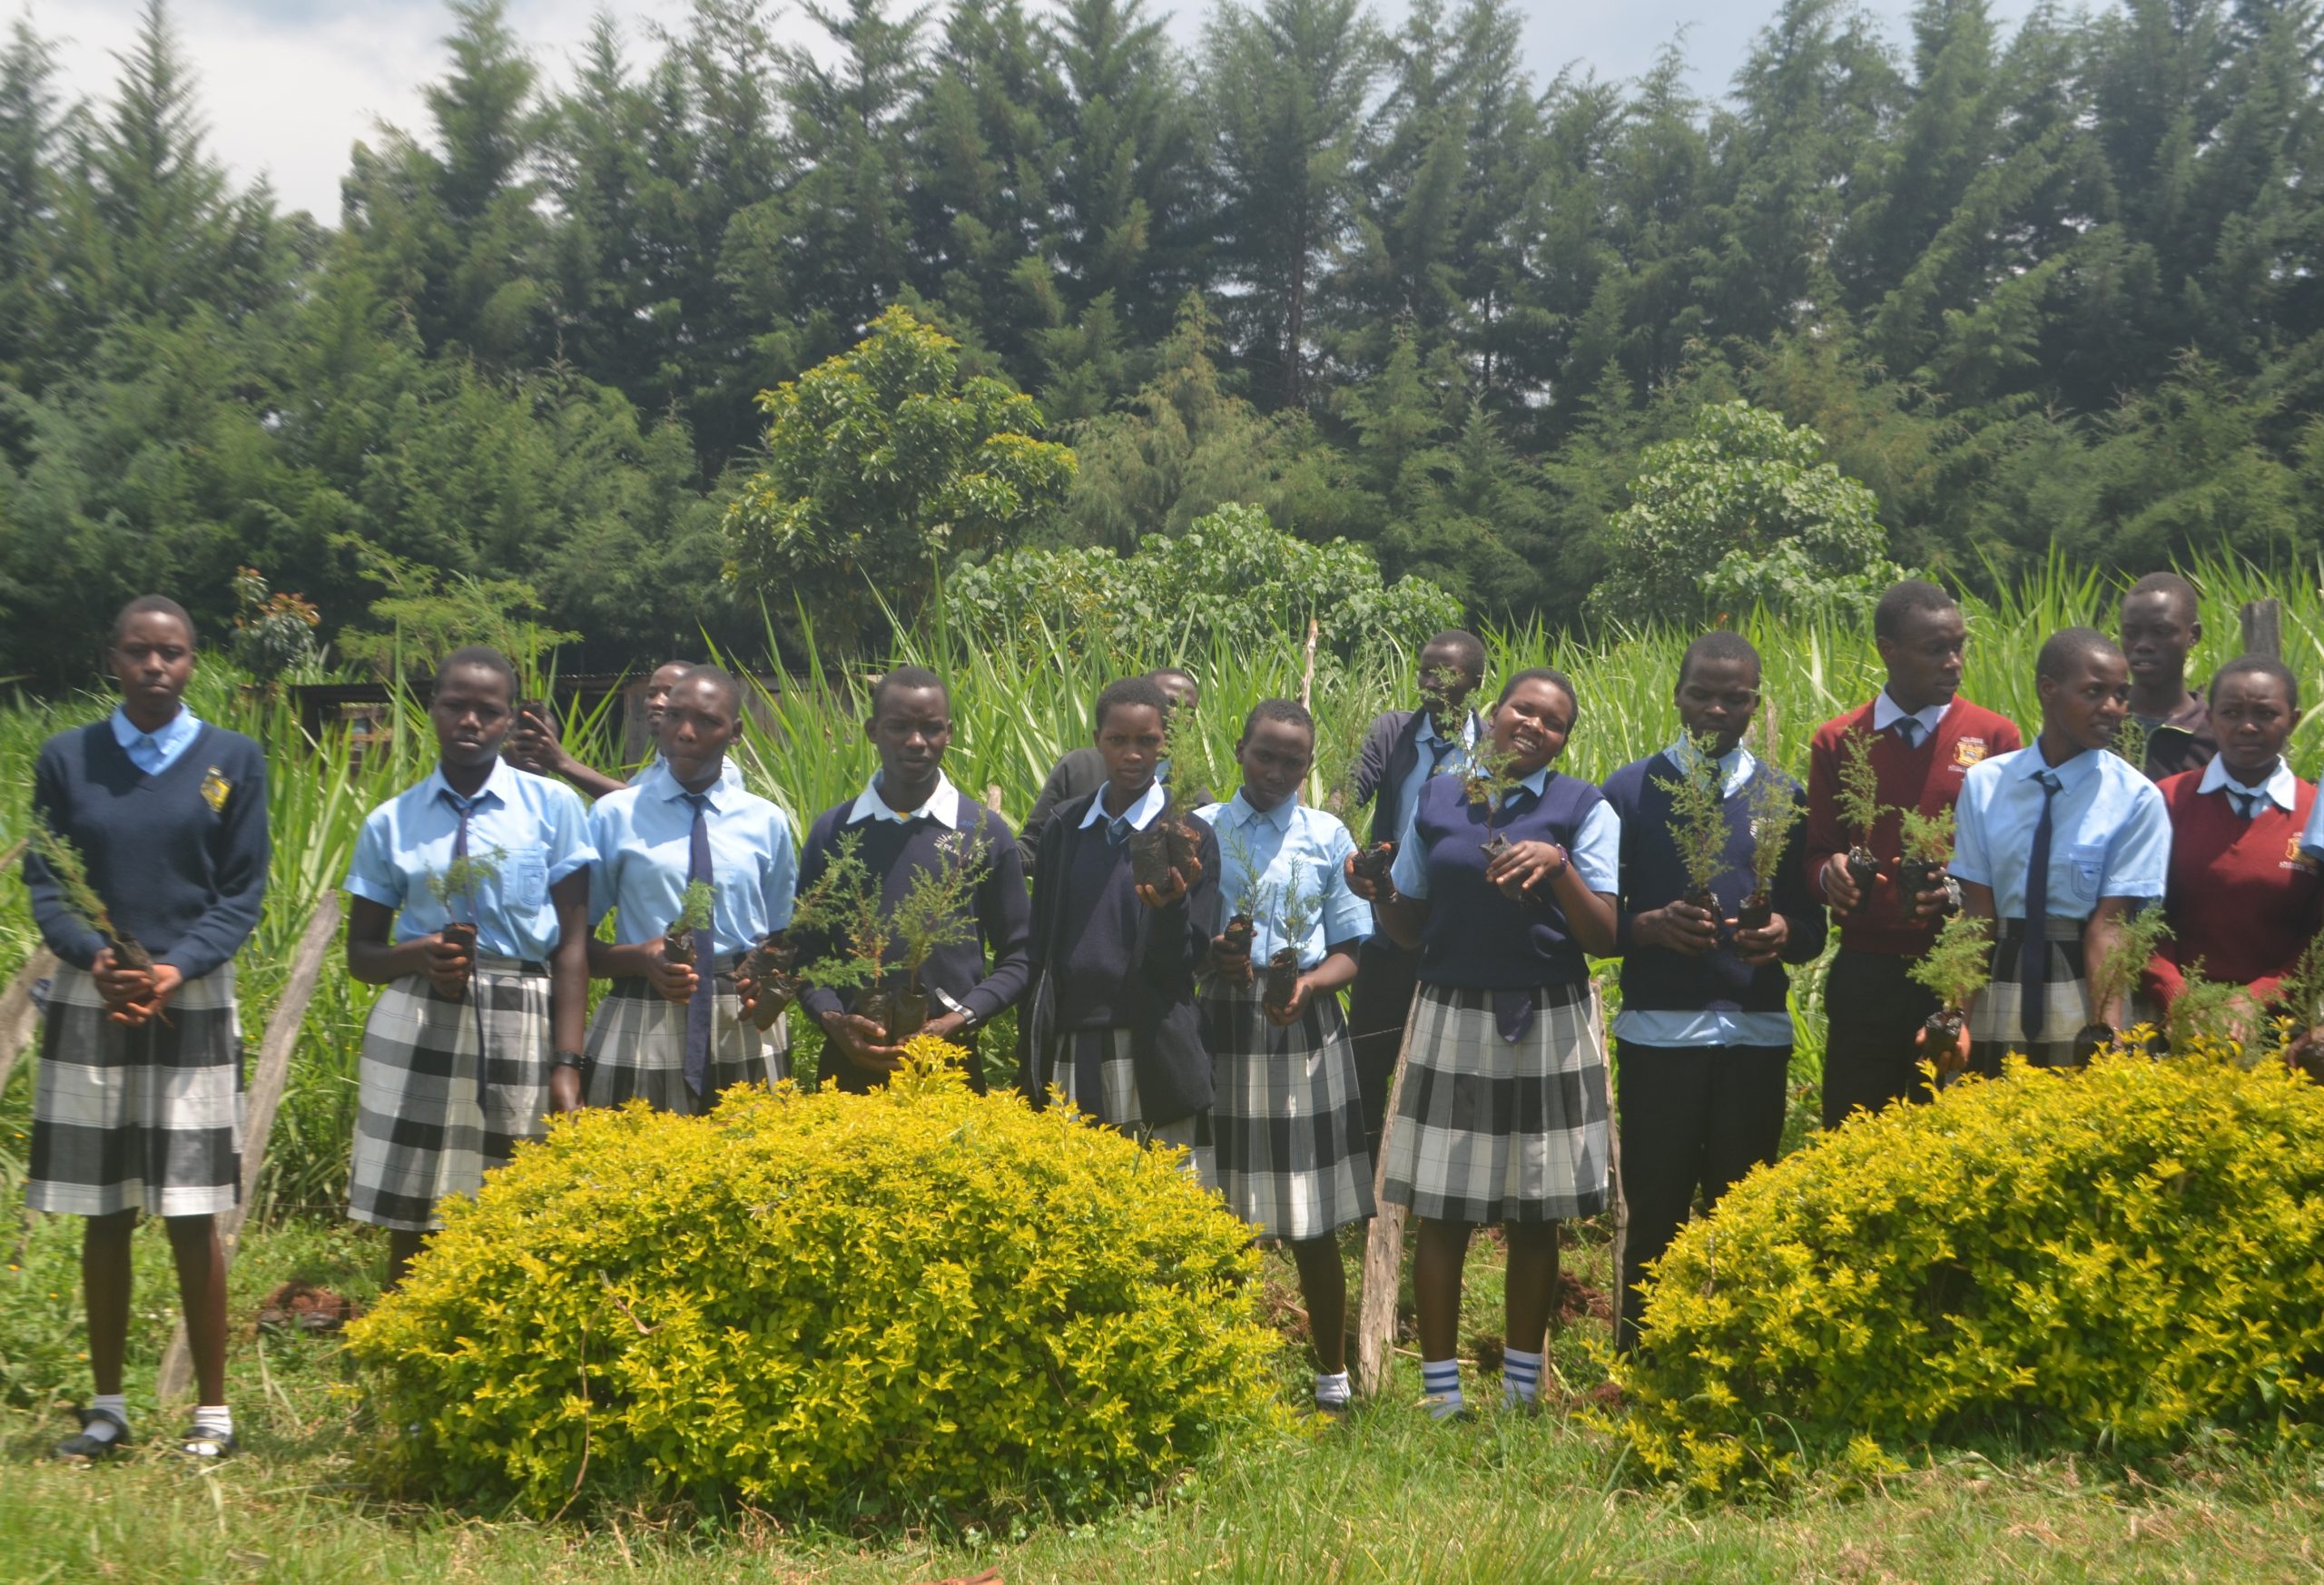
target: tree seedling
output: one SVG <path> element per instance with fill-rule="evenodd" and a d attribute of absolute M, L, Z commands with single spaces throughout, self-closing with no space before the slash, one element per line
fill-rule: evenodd
<path fill-rule="evenodd" d="M 927 1024 L 927 999 L 921 977 L 928 960 L 940 949 L 974 940 L 976 929 L 972 898 L 988 868 L 984 851 L 970 832 L 956 832 L 938 841 L 938 867 L 915 871 L 906 893 L 890 915 L 889 928 L 901 944 L 902 964 L 900 983 L 886 988 L 886 1017 L 876 1011 L 869 1013 L 888 1030 L 891 1040 L 901 1040 L 919 1032 Z"/>
<path fill-rule="evenodd" d="M 2283 1041 L 2282 1055 L 2288 1068 L 2306 1074 L 2313 1081 L 2324 1084 L 2324 931 L 2311 939 L 2290 972 L 2280 983 L 2277 1000 L 2282 1010 L 2278 1025 Z"/>
<path fill-rule="evenodd" d="M 679 918 L 669 926 L 664 935 L 664 954 L 665 960 L 675 965 L 694 966 L 696 960 L 695 932 L 710 926 L 716 894 L 709 881 L 691 881 L 684 889 Z"/>
<path fill-rule="evenodd" d="M 1901 824 L 1902 858 L 1899 865 L 1898 889 L 1905 906 L 1909 911 L 1922 892 L 1940 884 L 1953 856 L 1955 836 L 1955 812 L 1950 804 L 1932 816 L 1915 809 L 1903 812 Z"/>
<path fill-rule="evenodd" d="M 1254 852 L 1241 832 L 1220 829 L 1221 842 L 1243 878 L 1235 898 L 1234 908 L 1221 932 L 1230 950 L 1247 956 L 1255 940 L 1256 917 L 1264 900 L 1263 876 Z M 1241 982 L 1247 985 L 1251 978 L 1246 965 Z"/>
<path fill-rule="evenodd" d="M 1966 1024 L 1968 1006 L 1990 981 L 1994 936 L 1991 920 L 1958 914 L 1945 921 L 1927 950 L 1908 969 L 1910 978 L 1938 999 L 1940 1009 L 1925 1020 L 1925 1027 L 1931 1046 L 1950 1052 Z"/>
<path fill-rule="evenodd" d="M 737 976 L 750 984 L 753 993 L 752 1023 L 762 1031 L 767 1030 L 804 986 L 796 972 L 797 955 L 785 930 L 768 932 L 750 951 Z"/>
<path fill-rule="evenodd" d="M 1466 802 L 1487 810 L 1486 840 L 1480 844 L 1490 862 L 1512 846 L 1496 829 L 1509 794 L 1515 791 L 1522 780 L 1509 773 L 1515 756 L 1487 739 L 1481 739 L 1471 751 L 1468 767 L 1464 773 L 1463 786 Z"/>
<path fill-rule="evenodd" d="M 429 874 L 423 884 L 449 920 L 440 932 L 445 942 L 473 959 L 478 934 L 477 920 L 482 891 L 498 879 L 500 861 L 506 858 L 505 849 L 494 848 L 488 854 L 467 856 L 452 860 L 443 870 Z"/>
<path fill-rule="evenodd" d="M 2108 746 L 2111 751 L 2143 774 L 2150 736 L 2147 727 L 2136 717 L 2125 714 Z"/>
<path fill-rule="evenodd" d="M 1266 1005 L 1278 1010 L 1288 1008 L 1296 990 L 1301 970 L 1299 943 L 1304 941 L 1316 922 L 1323 896 L 1320 883 L 1312 893 L 1303 889 L 1295 872 L 1280 891 L 1275 924 L 1277 938 L 1283 943 L 1270 955 L 1266 970 L 1264 999 Z"/>
<path fill-rule="evenodd" d="M 1678 779 L 1656 778 L 1654 784 L 1671 798 L 1671 836 L 1689 882 L 1682 901 L 1718 917 L 1720 911 L 1714 886 L 1726 868 L 1725 853 L 1728 832 L 1713 738 L 1707 734 L 1691 738 L 1691 763 Z"/>
<path fill-rule="evenodd" d="M 1737 927 L 1745 931 L 1767 930 L 1773 919 L 1772 888 L 1780 871 L 1794 832 L 1804 817 L 1804 810 L 1790 783 L 1764 763 L 1748 789 L 1754 889 L 1738 908 Z"/>
<path fill-rule="evenodd" d="M 1192 877 L 1200 841 L 1187 819 L 1187 808 L 1173 790 L 1167 797 L 1163 807 L 1143 829 L 1132 832 L 1128 842 L 1134 880 L 1137 885 L 1163 889 L 1168 885 L 1170 871 L 1176 868 L 1182 876 Z"/>
<path fill-rule="evenodd" d="M 116 927 L 89 877 L 85 859 L 75 845 L 45 824 L 35 822 L 29 832 L 30 848 L 39 856 L 56 885 L 65 911 L 103 939 L 117 968 L 143 971 L 153 970 L 155 961 L 149 951 L 131 935 Z"/>
<path fill-rule="evenodd" d="M 1860 898 L 1867 898 L 1878 873 L 1878 861 L 1871 845 L 1884 809 L 1878 795 L 1878 774 L 1871 761 L 1871 737 L 1867 733 L 1847 734 L 1841 745 L 1837 807 L 1842 822 L 1856 837 L 1845 859 L 1850 880 Z"/>
<path fill-rule="evenodd" d="M 2161 908 L 2148 908 L 2123 920 L 2114 943 L 2091 972 L 2087 988 L 2092 1018 L 2074 1037 L 2073 1059 L 2081 1064 L 2115 1042 L 2119 1031 L 2111 1024 L 2100 1020 L 2096 1012 L 2124 997 L 2162 941 L 2171 934 Z M 2029 928 L 2039 928 L 2029 920 Z"/>

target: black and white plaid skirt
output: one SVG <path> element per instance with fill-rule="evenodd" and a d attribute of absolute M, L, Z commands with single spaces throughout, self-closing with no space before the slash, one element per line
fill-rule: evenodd
<path fill-rule="evenodd" d="M 244 1103 L 241 1037 L 234 995 L 235 971 L 231 961 L 208 975 L 184 982 L 170 1000 L 165 1017 L 134 1029 L 110 1021 L 92 974 L 68 965 L 58 968 L 46 1007 L 35 1083 L 26 1205 L 30 1209 L 95 1216 L 136 1210 L 164 1217 L 215 1214 L 232 1209 L 239 1198 Z"/>
<path fill-rule="evenodd" d="M 1334 993 L 1311 997 L 1299 1022 L 1287 1028 L 1268 1023 L 1263 1010 L 1263 984 L 1246 989 L 1220 982 L 1206 988 L 1201 1004 L 1206 1040 L 1214 1056 L 1215 1098 L 1211 1114 L 1211 1178 L 1230 1208 L 1265 1236 L 1295 1241 L 1315 1238 L 1373 1215 L 1372 1161 L 1367 1152 L 1353 1047 Z"/>
<path fill-rule="evenodd" d="M 2083 944 L 2086 921 L 2052 918 L 2047 920 L 2046 982 L 2043 1028 L 2039 1039 L 2029 1041 L 2020 1027 L 2024 996 L 2018 981 L 2024 921 L 2003 920 L 1992 955 L 1989 987 L 1976 997 L 1970 1016 L 1971 1049 L 1969 1071 L 1998 1077 L 2004 1054 L 2017 1051 L 2038 1068 L 2074 1068 L 2074 1039 L 2090 1019 Z"/>
<path fill-rule="evenodd" d="M 1423 1218 L 1474 1224 L 1541 1222 L 1596 1214 L 1609 1204 L 1608 1075 L 1603 1032 L 1587 983 L 1532 989 L 1531 1025 L 1516 1041 L 1504 1040 L 1496 1025 L 1492 991 L 1423 984 L 1414 1001 L 1407 1068 L 1384 1151 L 1384 1197 Z"/>
<path fill-rule="evenodd" d="M 518 1142 L 546 1136 L 552 1056 L 549 975 L 539 965 L 479 957 L 469 1000 L 439 996 L 424 975 L 407 976 L 385 989 L 367 1021 L 359 1069 L 359 1113 L 353 1142 L 349 1214 L 355 1220 L 402 1231 L 426 1232 L 442 1226 L 435 1206 L 448 1196 L 476 1194 L 487 1169 L 507 1164 Z M 486 1080 L 478 1097 L 478 1012 L 482 1014 Z"/>
<path fill-rule="evenodd" d="M 1213 1182 L 1209 1113 L 1197 1113 L 1160 1127 L 1148 1126 L 1143 1119 L 1134 1066 L 1132 1032 L 1125 1027 L 1064 1030 L 1049 1037 L 1042 1068 L 1049 1076 L 1051 1096 L 1059 1101 L 1070 1101 L 1088 1116 L 1143 1143 L 1187 1149 L 1187 1167 L 1206 1183 Z M 1088 1098 L 1078 1093 L 1075 1078 L 1078 1058 L 1086 1053 L 1094 1058 L 1099 1072 L 1099 1096 Z"/>
<path fill-rule="evenodd" d="M 688 1007 L 665 999 L 643 978 L 616 979 L 594 1016 L 585 1045 L 584 1104 L 612 1108 L 640 1098 L 655 1109 L 694 1115 L 708 1111 L 725 1089 L 740 1084 L 769 1085 L 789 1077 L 787 1010 L 764 1034 L 742 1017 L 731 964 L 719 970 L 714 1000 L 707 1094 L 696 1098 L 685 1085 L 684 1069 Z"/>

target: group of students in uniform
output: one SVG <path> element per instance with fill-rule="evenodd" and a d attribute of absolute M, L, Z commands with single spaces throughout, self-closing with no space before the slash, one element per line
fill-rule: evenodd
<path fill-rule="evenodd" d="M 1175 1147 L 1256 1233 L 1288 1248 L 1307 1301 L 1319 1410 L 1344 1412 L 1347 1295 L 1337 1233 L 1374 1214 L 1374 1185 L 1419 1222 L 1413 1278 L 1428 1413 L 1464 1413 L 1455 1351 L 1463 1263 L 1475 1227 L 1500 1224 L 1508 1245 L 1503 1398 L 1535 1403 L 1558 1283 L 1558 1224 L 1609 1205 L 1616 1142 L 1629 1207 L 1617 1345 L 1640 1347 L 1641 1277 L 1689 1217 L 1779 1148 L 1793 1039 L 1788 970 L 1823 957 L 1831 927 L 1823 1121 L 1928 1097 L 1927 1067 L 1997 1073 L 2005 1050 L 2063 1067 L 2083 1022 L 2124 1015 L 2088 1005 L 2087 979 L 2134 911 L 2160 903 L 2174 933 L 2143 975 L 2143 994 L 2166 1005 L 2193 964 L 2238 982 L 2256 1019 L 2319 927 L 2324 819 L 2282 755 L 2299 714 L 2297 680 L 2272 658 L 2239 658 L 2193 694 L 2184 667 L 2201 632 L 2192 587 L 2158 574 L 2124 596 L 2120 645 L 2091 628 L 2057 633 L 2039 654 L 2037 739 L 1958 695 L 1968 633 L 1955 600 L 1918 579 L 1891 587 L 1873 618 L 1885 686 L 1815 734 L 1805 788 L 1746 746 L 1762 696 L 1759 655 L 1736 633 L 1709 632 L 1686 651 L 1672 694 L 1682 730 L 1670 745 L 1594 784 L 1556 768 L 1583 719 L 1578 686 L 1552 668 L 1518 671 L 1479 714 L 1486 655 L 1472 634 L 1443 633 L 1421 652 L 1417 705 L 1375 720 L 1349 779 L 1393 861 L 1381 875 L 1338 818 L 1302 801 L 1316 753 L 1315 721 L 1289 699 L 1259 703 L 1236 740 L 1235 793 L 1188 811 L 1170 786 L 1169 724 L 1198 685 L 1180 669 L 1111 683 L 1093 704 L 1091 745 L 1061 762 L 1021 834 L 944 774 L 951 714 L 941 677 L 904 666 L 877 680 L 865 728 L 880 765 L 860 794 L 818 814 L 796 849 L 787 813 L 745 788 L 728 754 L 744 727 L 741 686 L 718 667 L 667 665 L 648 679 L 655 756 L 626 783 L 579 764 L 520 699 L 508 661 L 485 647 L 446 655 L 430 694 L 437 767 L 367 817 L 346 881 L 350 971 L 384 988 L 364 1031 L 349 1214 L 387 1230 L 398 1281 L 451 1196 L 470 1194 L 554 1113 L 629 1100 L 700 1113 L 731 1085 L 786 1078 L 789 1018 L 749 957 L 836 861 L 862 864 L 891 911 L 935 871 L 972 864 L 955 929 L 919 971 L 930 1033 L 976 1052 L 987 1024 L 1018 1009 L 1018 1085 L 1034 1106 L 1068 1100 L 1094 1123 Z M 142 1211 L 168 1224 L 201 1399 L 181 1449 L 213 1460 L 236 1445 L 224 1395 L 224 1265 L 213 1222 L 239 1192 L 241 1060 L 232 957 L 257 922 L 268 870 L 263 757 L 255 744 L 185 710 L 194 628 L 172 601 L 147 596 L 123 609 L 112 639 L 120 709 L 43 747 L 34 813 L 82 853 L 115 930 L 152 950 L 152 968 L 127 968 L 35 854 L 25 861 L 36 921 L 61 961 L 43 1038 L 27 1205 L 85 1216 L 84 1283 L 96 1394 L 60 1455 L 93 1460 L 127 1443 L 121 1380 L 131 1229 Z M 1928 1048 L 1933 998 L 1907 972 L 1954 909 L 1995 920 L 1992 980 L 1956 1048 Z M 822 1079 L 857 1092 L 882 1084 L 904 1056 L 888 1028 L 812 984 L 796 1009 L 823 1031 Z M 1679 858 L 1677 797 L 1690 781 L 1712 795 L 1728 835 L 1709 899 Z M 1904 812 L 1956 813 L 1957 852 L 1910 896 L 1900 891 Z M 1743 908 L 1766 874 L 1752 813 L 1773 800 L 1799 811 L 1758 911 Z M 1870 763 L 1881 812 L 1867 843 L 1840 818 L 1844 759 Z M 1610 1061 L 1589 960 L 1621 959 Z M 1167 868 L 1140 870 L 1133 852 L 1156 820 L 1179 826 Z M 666 950 L 696 882 L 713 900 L 688 955 Z M 1296 972 L 1289 996 L 1263 994 L 1258 969 L 1286 950 Z M 2107 752 L 2131 718 L 2143 727 L 2145 766 Z M 801 925 L 799 962 L 832 947 L 824 926 Z M 1877 873 L 1863 887 L 1849 847 L 1869 845 Z M 589 1019 L 589 979 L 611 987 Z"/>

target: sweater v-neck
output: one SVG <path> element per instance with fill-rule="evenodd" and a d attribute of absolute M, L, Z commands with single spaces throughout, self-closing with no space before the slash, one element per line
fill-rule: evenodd
<path fill-rule="evenodd" d="M 136 791 L 158 790 L 174 777 L 187 773 L 187 768 L 202 757 L 201 752 L 215 729 L 212 723 L 202 721 L 194 736 L 178 754 L 157 773 L 149 773 L 134 760 L 108 727 L 102 734 L 102 741 L 136 776 Z"/>

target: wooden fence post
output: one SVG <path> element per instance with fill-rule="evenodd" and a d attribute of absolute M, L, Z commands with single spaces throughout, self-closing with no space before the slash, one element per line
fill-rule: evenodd
<path fill-rule="evenodd" d="M 1363 1396 L 1375 1396 L 1384 1384 L 1393 1341 L 1402 1271 L 1405 1207 L 1384 1202 L 1385 1165 L 1389 1143 L 1396 1127 L 1396 1113 L 1411 1047 L 1413 1015 L 1409 1009 L 1384 1120 L 1379 1160 L 1375 1162 L 1375 1212 L 1368 1229 L 1360 1286 L 1356 1352 L 1355 1388 Z"/>
<path fill-rule="evenodd" d="M 2281 625 L 2281 603 L 2277 597 L 2270 596 L 2243 604 L 2240 612 L 2243 654 L 2280 659 L 2282 655 Z"/>
<path fill-rule="evenodd" d="M 1609 1175 L 1614 1227 L 1611 1256 L 1613 1321 L 1615 1338 L 1619 1342 L 1620 1316 L 1626 1293 L 1623 1253 L 1629 1220 L 1629 1208 L 1622 1183 L 1619 1123 L 1611 1039 L 1605 1039 L 1602 998 L 1594 980 L 1591 990 L 1593 1009 L 1606 1052 L 1609 1111 Z"/>
<path fill-rule="evenodd" d="M 262 1167 L 273 1120 L 287 1083 L 289 1066 L 297 1046 L 305 1011 L 320 982 L 325 960 L 338 934 L 342 905 L 338 891 L 323 892 L 294 952 L 290 976 L 267 1027 L 246 1108 L 240 1194 L 235 1206 L 219 1217 L 219 1231 L 230 1266 Z M 192 1373 L 186 1327 L 181 1316 L 161 1365 L 156 1384 L 156 1400 L 165 1404 L 186 1392 Z"/>

